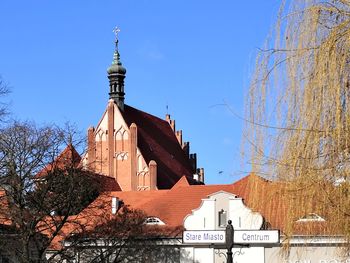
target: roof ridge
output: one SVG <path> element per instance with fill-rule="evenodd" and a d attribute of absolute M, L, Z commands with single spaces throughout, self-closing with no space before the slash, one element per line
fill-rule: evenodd
<path fill-rule="evenodd" d="M 154 193 L 159 194 L 163 194 L 170 191 L 170 189 L 158 189 L 156 190 L 150 190 L 140 191 L 136 190 L 120 191 L 107 191 L 104 193 L 108 194 L 107 193 L 109 194 L 118 193 L 118 194 L 123 193 L 124 196 L 124 194 L 137 193 L 143 193 L 152 194 Z"/>
<path fill-rule="evenodd" d="M 161 119 L 163 118 L 157 116 L 141 110 L 137 108 L 131 106 L 127 104 L 123 105 L 127 107 L 128 107 L 141 113 L 147 115 L 151 117 L 156 118 L 159 120 L 168 124 L 168 123 L 165 119 Z"/>

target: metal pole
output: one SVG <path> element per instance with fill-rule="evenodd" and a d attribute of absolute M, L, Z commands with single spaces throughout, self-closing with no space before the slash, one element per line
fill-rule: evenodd
<path fill-rule="evenodd" d="M 232 250 L 234 243 L 234 230 L 232 225 L 232 221 L 230 220 L 228 220 L 228 224 L 226 227 L 226 239 L 227 257 L 227 263 L 233 263 Z"/>

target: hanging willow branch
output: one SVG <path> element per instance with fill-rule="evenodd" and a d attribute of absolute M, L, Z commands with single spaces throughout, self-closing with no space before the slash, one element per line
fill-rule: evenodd
<path fill-rule="evenodd" d="M 286 197 L 290 209 L 288 213 L 288 228 L 291 234 L 296 232 L 295 221 L 302 216 L 311 213 L 322 214 L 330 226 L 329 233 L 344 235 L 348 240 L 350 236 L 350 70 L 350 1 L 346 0 L 294 0 L 288 9 L 284 2 L 280 9 L 275 29 L 264 48 L 257 55 L 255 71 L 252 77 L 246 104 L 246 127 L 245 134 L 247 138 L 243 155 L 252 165 L 252 170 L 257 173 L 268 174 L 272 179 L 282 181 L 288 184 L 289 193 L 303 197 L 303 204 L 300 198 Z"/>

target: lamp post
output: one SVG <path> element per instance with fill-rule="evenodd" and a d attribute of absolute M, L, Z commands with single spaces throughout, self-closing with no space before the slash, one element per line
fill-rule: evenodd
<path fill-rule="evenodd" d="M 227 263 L 232 263 L 233 261 L 232 253 L 232 249 L 234 244 L 234 230 L 232 225 L 232 221 L 230 220 L 228 220 L 228 225 L 226 227 L 226 239 L 227 257 Z"/>

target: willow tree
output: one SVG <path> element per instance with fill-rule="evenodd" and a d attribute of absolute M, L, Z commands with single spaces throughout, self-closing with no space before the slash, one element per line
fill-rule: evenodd
<path fill-rule="evenodd" d="M 253 73 L 246 105 L 246 116 L 247 124 L 245 132 L 245 156 L 252 165 L 252 170 L 274 180 L 286 182 L 290 191 L 285 191 L 294 196 L 304 196 L 302 205 L 290 203 L 287 228 L 293 234 L 295 221 L 298 217 L 312 213 L 320 214 L 330 223 L 331 233 L 341 234 L 349 239 L 350 235 L 350 0 L 294 0 L 287 5 L 285 1 L 281 6 L 275 27 L 265 46 L 257 55 L 255 70 Z M 293 203 L 297 199 L 289 197 L 285 199 Z M 296 202 L 301 202 L 300 197 Z"/>

